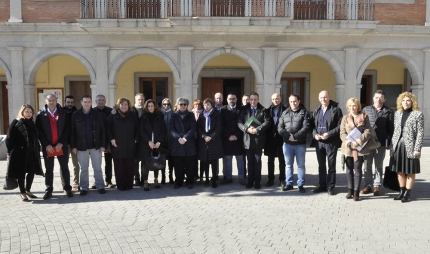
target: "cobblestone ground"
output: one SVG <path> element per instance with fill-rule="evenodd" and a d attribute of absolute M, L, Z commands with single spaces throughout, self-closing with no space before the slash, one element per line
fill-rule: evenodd
<path fill-rule="evenodd" d="M 403 204 L 393 200 L 395 192 L 382 188 L 383 196 L 362 195 L 360 202 L 345 199 L 346 187 L 346 178 L 343 170 L 338 170 L 336 196 L 330 196 L 325 193 L 315 194 L 311 191 L 319 183 L 314 149 L 308 149 L 306 157 L 306 194 L 299 193 L 296 185 L 294 191 L 282 192 L 278 186 L 264 187 L 267 177 L 266 156 L 263 161 L 262 190 L 247 190 L 236 182 L 228 185 L 219 185 L 217 189 L 203 187 L 199 182 L 191 191 L 183 187 L 175 191 L 170 184 L 162 185 L 161 189 L 152 188 L 148 193 L 137 187 L 131 191 L 121 192 L 115 189 L 107 189 L 105 196 L 91 190 L 87 196 L 81 197 L 76 192 L 74 198 L 67 198 L 61 191 L 58 166 L 56 163 L 55 191 L 52 199 L 43 201 L 44 178 L 36 176 L 32 190 L 38 197 L 30 202 L 22 202 L 17 189 L 13 191 L 0 190 L 0 253 L 365 253 L 427 253 L 430 243 L 429 199 L 430 195 L 429 148 L 424 148 L 421 163 L 423 173 L 419 174 L 412 195 L 412 202 Z M 5 176 L 7 161 L 0 161 L 0 175 Z"/>

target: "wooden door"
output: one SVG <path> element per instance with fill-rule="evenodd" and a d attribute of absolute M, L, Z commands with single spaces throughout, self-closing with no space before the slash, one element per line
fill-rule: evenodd
<path fill-rule="evenodd" d="M 1 87 L 2 91 L 2 102 L 3 126 L 3 133 L 6 134 L 8 130 L 9 124 L 9 119 L 8 100 L 8 91 L 6 87 L 7 83 L 8 82 L 2 81 L 4 82 L 0 82 Z M 34 112 L 35 115 L 38 112 Z"/>
<path fill-rule="evenodd" d="M 223 79 L 219 78 L 202 78 L 202 86 L 201 99 L 203 100 L 207 98 L 214 99 L 214 95 L 219 92 L 223 93 Z"/>
<path fill-rule="evenodd" d="M 361 83 L 362 87 L 360 91 L 360 103 L 362 104 L 362 108 L 366 106 L 371 105 L 373 104 L 372 95 L 372 76 L 370 75 L 363 75 L 362 78 Z"/>
<path fill-rule="evenodd" d="M 281 88 L 281 92 L 282 104 L 283 104 L 287 107 L 289 107 L 289 101 L 288 99 L 291 94 L 296 94 L 300 96 L 300 103 L 303 105 L 307 105 L 304 96 L 305 78 L 283 78 L 281 79 L 281 83 L 282 87 Z"/>
<path fill-rule="evenodd" d="M 70 95 L 72 95 L 75 99 L 75 105 L 79 110 L 81 107 L 81 102 L 80 104 L 83 95 L 91 95 L 91 91 L 90 87 L 91 81 L 70 81 L 70 88 L 69 86 Z M 95 99 L 94 97 L 93 100 Z"/>

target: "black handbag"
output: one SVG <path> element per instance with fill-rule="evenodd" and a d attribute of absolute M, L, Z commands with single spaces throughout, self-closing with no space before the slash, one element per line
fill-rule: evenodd
<path fill-rule="evenodd" d="M 384 177 L 383 182 L 383 186 L 388 189 L 395 191 L 400 191 L 400 188 L 397 175 L 397 172 L 395 172 L 391 170 L 394 164 L 394 159 L 391 155 L 389 166 L 385 167 Z"/>
<path fill-rule="evenodd" d="M 14 189 L 18 188 L 18 183 L 17 179 L 8 178 L 7 174 L 5 177 L 5 182 L 3 188 L 5 190 L 14 190 Z"/>
<path fill-rule="evenodd" d="M 157 156 L 153 156 L 153 152 L 151 151 L 150 155 L 146 161 L 145 165 L 149 170 L 150 171 L 155 171 L 165 169 L 166 165 L 166 155 L 159 152 Z"/>

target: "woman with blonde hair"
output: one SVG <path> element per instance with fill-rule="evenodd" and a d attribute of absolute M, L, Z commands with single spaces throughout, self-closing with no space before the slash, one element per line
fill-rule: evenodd
<path fill-rule="evenodd" d="M 410 202 L 410 194 L 415 181 L 416 174 L 420 173 L 420 162 L 421 150 L 423 141 L 424 127 L 424 117 L 422 112 L 421 112 L 415 95 L 409 92 L 404 92 L 397 97 L 397 110 L 394 116 L 394 131 L 392 139 L 391 155 L 393 160 L 393 164 L 391 170 L 397 172 L 398 176 L 399 185 L 401 189 L 399 195 L 393 199 L 396 200 L 400 200 L 403 202 Z"/>
<path fill-rule="evenodd" d="M 41 165 L 40 154 L 40 147 L 38 139 L 38 132 L 33 120 L 34 110 L 32 106 L 28 104 L 23 104 L 20 109 L 16 119 L 13 120 L 9 127 L 6 139 L 7 154 L 7 158 L 9 162 L 7 168 L 7 177 L 13 179 L 18 179 L 18 184 L 22 201 L 29 201 L 28 197 L 33 198 L 38 198 L 30 192 L 35 173 L 36 175 L 44 175 Z"/>
<path fill-rule="evenodd" d="M 345 156 L 345 161 L 348 184 L 348 192 L 346 196 L 347 199 L 353 198 L 354 202 L 359 200 L 360 187 L 362 176 L 362 167 L 365 155 L 369 153 L 367 143 L 370 139 L 374 131 L 366 114 L 361 112 L 361 104 L 359 100 L 355 98 L 350 98 L 346 103 L 346 107 L 349 114 L 343 116 L 340 127 L 340 137 L 342 141 L 341 151 Z"/>
<path fill-rule="evenodd" d="M 136 150 L 136 143 L 139 139 L 138 124 L 138 115 L 131 111 L 131 104 L 129 100 L 125 98 L 119 98 L 115 107 L 117 108 L 115 114 L 108 115 L 107 124 L 107 135 L 108 139 L 111 144 L 111 150 L 114 163 L 115 178 L 116 180 L 118 190 L 123 191 L 133 189 L 134 165 Z"/>

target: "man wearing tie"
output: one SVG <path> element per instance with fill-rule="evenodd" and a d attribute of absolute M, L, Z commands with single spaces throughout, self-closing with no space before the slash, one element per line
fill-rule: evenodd
<path fill-rule="evenodd" d="M 253 91 L 250 94 L 249 104 L 243 108 L 243 110 L 239 116 L 238 122 L 238 126 L 243 133 L 244 145 L 248 162 L 248 181 L 246 185 L 246 189 L 252 188 L 255 183 L 255 189 L 260 189 L 261 187 L 260 183 L 261 179 L 261 161 L 262 149 L 264 148 L 266 139 L 266 131 L 270 128 L 271 122 L 269 117 L 266 113 L 265 109 L 259 102 L 259 95 Z M 253 116 L 256 120 L 251 123 L 248 120 Z"/>

